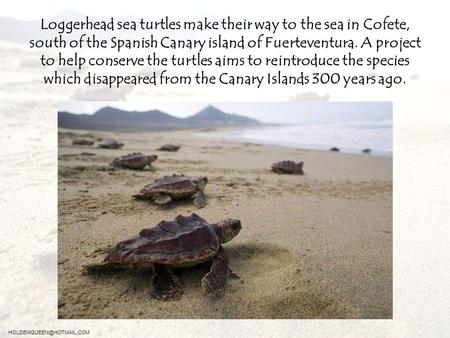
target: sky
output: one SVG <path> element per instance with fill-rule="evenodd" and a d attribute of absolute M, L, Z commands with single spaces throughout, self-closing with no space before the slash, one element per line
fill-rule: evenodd
<path fill-rule="evenodd" d="M 79 114 L 91 114 L 103 107 L 108 106 L 114 107 L 125 110 L 142 111 L 157 109 L 172 115 L 180 117 L 185 117 L 193 115 L 210 104 L 227 113 L 232 113 L 252 117 L 264 122 L 273 123 L 286 123 L 290 124 L 303 123 L 341 122 L 356 121 L 379 120 L 392 120 L 392 103 L 388 102 L 265 102 L 231 103 L 227 102 L 209 103 L 156 103 L 150 104 L 144 103 L 122 102 L 62 102 L 59 106 L 59 111 L 67 111 Z"/>

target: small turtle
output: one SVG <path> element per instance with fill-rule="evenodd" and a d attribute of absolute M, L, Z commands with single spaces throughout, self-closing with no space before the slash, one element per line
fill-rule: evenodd
<path fill-rule="evenodd" d="M 303 166 L 303 162 L 300 162 L 296 163 L 293 161 L 286 160 L 288 161 L 282 161 L 272 164 L 271 169 L 275 172 L 281 174 L 289 174 L 304 175 Z"/>
<path fill-rule="evenodd" d="M 169 144 L 165 144 L 156 150 L 160 151 L 164 151 L 175 152 L 179 150 L 180 148 L 180 146 L 179 145 Z"/>
<path fill-rule="evenodd" d="M 373 151 L 369 148 L 366 148 L 362 150 L 362 153 L 369 154 Z"/>
<path fill-rule="evenodd" d="M 152 199 L 155 203 L 160 205 L 169 203 L 173 200 L 182 199 L 193 196 L 194 198 L 194 204 L 198 207 L 203 207 L 207 204 L 205 196 L 203 191 L 208 181 L 207 176 L 194 177 L 190 177 L 183 175 L 174 174 L 173 176 L 164 176 L 163 178 L 157 179 L 152 183 L 145 186 L 140 192 L 141 193 L 133 196 L 134 198 L 141 199 Z"/>
<path fill-rule="evenodd" d="M 94 144 L 94 141 L 87 139 L 74 139 L 72 143 L 74 145 L 87 145 L 89 146 Z"/>
<path fill-rule="evenodd" d="M 330 148 L 330 151 L 338 152 L 341 150 L 337 147 L 334 147 Z"/>
<path fill-rule="evenodd" d="M 102 139 L 98 144 L 98 145 L 100 148 L 111 149 L 117 149 L 121 148 L 124 144 L 117 141 L 113 139 Z"/>
<path fill-rule="evenodd" d="M 208 261 L 212 261 L 210 270 L 201 280 L 204 293 L 209 296 L 219 296 L 223 294 L 227 276 L 238 278 L 228 267 L 228 259 L 221 245 L 229 241 L 237 235 L 241 229 L 241 222 L 236 219 L 228 219 L 220 221 L 216 224 L 211 224 L 196 214 L 186 217 L 179 215 L 172 221 L 161 221 L 156 227 L 141 230 L 138 235 L 127 240 L 119 242 L 105 258 L 102 263 L 83 265 L 84 269 L 88 272 L 103 270 L 125 269 L 133 267 L 140 268 L 147 268 L 153 271 L 152 279 L 154 288 L 153 295 L 159 300 L 175 300 L 180 298 L 182 293 L 181 285 L 177 277 L 173 274 L 172 268 L 189 267 Z"/>
<path fill-rule="evenodd" d="M 127 169 L 143 169 L 146 165 L 150 166 L 152 162 L 157 161 L 157 155 L 146 156 L 141 153 L 132 153 L 127 155 L 114 159 L 111 165 L 122 168 Z"/>

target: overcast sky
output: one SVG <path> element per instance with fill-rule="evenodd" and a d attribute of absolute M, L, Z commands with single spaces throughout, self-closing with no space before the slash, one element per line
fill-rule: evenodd
<path fill-rule="evenodd" d="M 126 110 L 141 111 L 145 111 L 157 109 L 172 115 L 180 117 L 185 117 L 193 115 L 210 104 L 211 104 L 227 113 L 233 113 L 252 117 L 264 122 L 281 123 L 292 123 L 342 122 L 351 121 L 376 120 L 392 120 L 392 104 L 389 102 L 266 102 L 244 103 L 157 103 L 151 104 L 143 103 L 121 102 L 64 102 L 59 105 L 59 111 L 66 111 L 79 114 L 91 114 L 103 107 L 110 106 Z"/>

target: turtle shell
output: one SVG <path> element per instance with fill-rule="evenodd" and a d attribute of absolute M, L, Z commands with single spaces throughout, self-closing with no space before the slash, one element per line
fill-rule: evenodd
<path fill-rule="evenodd" d="M 157 156 L 155 155 L 150 156 L 146 156 L 141 153 L 132 153 L 115 159 L 112 163 L 112 165 L 118 167 L 128 169 L 141 169 L 150 164 L 157 159 Z"/>
<path fill-rule="evenodd" d="M 205 261 L 215 256 L 219 249 L 219 241 L 217 236 L 210 224 L 196 214 L 186 217 L 179 215 L 172 221 L 161 221 L 156 227 L 141 230 L 139 235 L 124 241 L 119 242 L 113 250 L 108 255 L 105 259 L 105 263 L 113 263 L 125 265 L 136 265 L 148 263 L 153 263 L 177 267 L 194 265 Z"/>
<path fill-rule="evenodd" d="M 102 139 L 98 144 L 98 145 L 100 148 L 113 149 L 117 149 L 121 148 L 124 144 L 117 141 L 113 139 Z"/>
<path fill-rule="evenodd" d="M 272 170 L 280 173 L 297 174 L 302 175 L 304 174 L 303 169 L 303 162 L 295 163 L 294 161 L 287 160 L 283 161 L 277 162 L 272 165 Z"/>
<path fill-rule="evenodd" d="M 179 145 L 169 144 L 165 144 L 156 150 L 162 151 L 166 151 L 173 152 L 178 151 L 180 147 Z"/>
<path fill-rule="evenodd" d="M 87 139 L 74 139 L 72 142 L 73 145 L 93 145 L 94 143 L 94 141 Z"/>
<path fill-rule="evenodd" d="M 152 183 L 147 185 L 141 190 L 141 194 L 148 195 L 159 193 L 165 193 L 173 197 L 181 198 L 193 195 L 193 194 L 199 190 L 192 178 L 182 175 L 174 175 L 172 176 L 166 176 L 162 178 L 156 180 Z"/>

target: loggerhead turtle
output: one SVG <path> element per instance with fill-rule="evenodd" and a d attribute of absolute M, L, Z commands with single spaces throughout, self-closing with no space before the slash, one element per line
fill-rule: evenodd
<path fill-rule="evenodd" d="M 303 162 L 300 162 L 296 163 L 293 161 L 286 160 L 288 161 L 282 161 L 272 164 L 271 169 L 275 172 L 281 174 L 289 174 L 304 175 L 303 166 Z"/>
<path fill-rule="evenodd" d="M 169 144 L 165 144 L 156 150 L 161 151 L 175 152 L 178 151 L 180 147 L 179 145 Z"/>
<path fill-rule="evenodd" d="M 89 272 L 104 270 L 125 269 L 130 267 L 147 268 L 153 270 L 153 295 L 160 300 L 172 300 L 179 299 L 182 293 L 180 282 L 173 272 L 172 268 L 193 266 L 208 261 L 212 261 L 210 270 L 201 280 L 203 290 L 206 295 L 213 296 L 219 296 L 223 294 L 227 277 L 237 277 L 228 267 L 228 259 L 221 245 L 229 241 L 237 235 L 241 229 L 241 222 L 236 219 L 226 219 L 212 225 L 196 214 L 186 217 L 179 215 L 172 221 L 161 221 L 156 227 L 141 230 L 138 235 L 127 240 L 119 242 L 105 258 L 101 264 L 89 264 L 82 266 Z"/>
<path fill-rule="evenodd" d="M 94 141 L 88 139 L 84 139 L 83 138 L 79 139 L 74 139 L 72 142 L 73 145 L 85 145 L 89 146 L 94 144 Z"/>
<path fill-rule="evenodd" d="M 204 193 L 204 189 L 208 181 L 207 176 L 193 177 L 189 177 L 181 174 L 181 175 L 174 174 L 173 176 L 164 176 L 163 178 L 157 179 L 152 183 L 145 186 L 140 192 L 141 193 L 133 196 L 134 198 L 141 199 L 152 199 L 155 203 L 160 205 L 169 203 L 173 200 L 182 199 L 193 196 L 194 198 L 194 204 L 198 207 L 204 207 L 207 203 Z"/>
<path fill-rule="evenodd" d="M 124 144 L 117 141 L 113 139 L 102 139 L 98 144 L 98 145 L 100 148 L 111 149 L 117 149 L 121 148 Z"/>
<path fill-rule="evenodd" d="M 157 161 L 157 155 L 146 156 L 141 153 L 130 153 L 130 154 L 114 159 L 111 165 L 121 168 L 128 169 L 143 169 L 146 165 L 150 166 L 152 162 Z"/>

